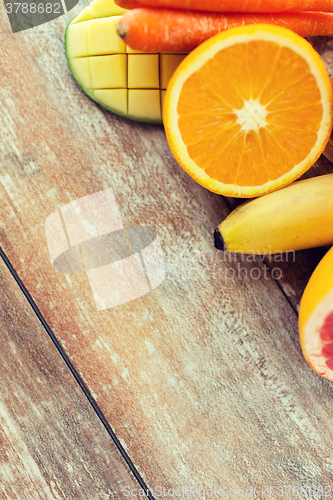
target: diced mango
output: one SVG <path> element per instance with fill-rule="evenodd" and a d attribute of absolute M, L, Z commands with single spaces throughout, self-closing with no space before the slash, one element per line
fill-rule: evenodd
<path fill-rule="evenodd" d="M 159 58 L 158 54 L 132 54 L 128 56 L 128 88 L 144 88 L 150 89 L 152 88 L 159 89 Z"/>
<path fill-rule="evenodd" d="M 113 0 L 93 0 L 89 6 L 84 8 L 82 12 L 72 21 L 75 24 L 84 21 L 114 16 L 119 16 L 123 14 L 126 10 L 116 5 Z"/>
<path fill-rule="evenodd" d="M 87 91 L 87 90 L 92 89 L 92 84 L 90 71 L 89 60 L 88 58 L 83 57 L 81 58 L 73 58 L 71 61 L 71 70 L 75 78 L 78 83 L 83 89 Z"/>
<path fill-rule="evenodd" d="M 89 55 L 88 49 L 87 38 L 87 30 L 90 23 L 86 22 L 82 22 L 77 24 L 69 25 L 66 36 L 69 41 L 67 44 L 67 56 L 70 58 L 80 57 Z"/>
<path fill-rule="evenodd" d="M 138 90 L 134 89 L 128 89 L 128 114 L 132 117 L 136 117 L 139 119 L 144 119 L 157 122 L 161 121 L 162 117 L 161 115 L 160 94 L 160 90 L 150 90 L 142 89 Z"/>
<path fill-rule="evenodd" d="M 133 54 L 148 54 L 145 52 L 141 51 L 130 48 L 127 44 L 126 46 L 126 52 L 130 54 L 130 53 Z"/>
<path fill-rule="evenodd" d="M 120 18 L 118 15 L 113 17 L 91 20 L 88 24 L 87 36 L 88 40 L 88 47 L 89 55 L 98 55 L 111 54 L 126 53 L 126 44 L 116 35 L 116 25 Z M 82 23 L 75 25 L 79 27 Z"/>
<path fill-rule="evenodd" d="M 161 95 L 161 104 L 162 118 L 163 116 L 163 111 L 165 98 L 166 92 L 166 90 L 162 90 L 160 91 Z"/>
<path fill-rule="evenodd" d="M 166 89 L 171 78 L 173 74 L 181 62 L 186 56 L 186 54 L 160 54 L 160 85 L 161 89 Z"/>
<path fill-rule="evenodd" d="M 147 53 L 130 49 L 117 35 L 116 27 L 121 15 L 125 10 L 115 5 L 114 0 L 93 0 L 91 4 L 69 23 L 66 32 L 66 52 L 69 66 L 75 79 L 87 94 L 107 109 L 133 119 L 150 122 L 161 123 L 162 119 L 162 106 L 164 102 L 167 85 L 175 69 L 186 55 L 180 54 L 169 54 Z"/>
<path fill-rule="evenodd" d="M 127 10 L 122 8 L 115 4 L 114 0 L 93 0 L 90 5 L 92 9 L 95 18 L 99 18 L 115 16 L 121 16 Z"/>
<path fill-rule="evenodd" d="M 72 24 L 76 24 L 81 22 L 88 21 L 94 18 L 94 15 L 91 6 L 88 6 L 84 8 L 82 12 L 71 21 Z"/>
<path fill-rule="evenodd" d="M 122 54 L 117 55 L 99 56 L 93 57 L 89 57 L 90 68 L 91 72 L 92 85 L 94 89 L 105 88 L 127 88 L 127 56 Z"/>
<path fill-rule="evenodd" d="M 97 101 L 102 102 L 104 107 L 112 111 L 123 115 L 127 115 L 128 105 L 128 93 L 127 89 L 99 89 L 92 92 Z"/>

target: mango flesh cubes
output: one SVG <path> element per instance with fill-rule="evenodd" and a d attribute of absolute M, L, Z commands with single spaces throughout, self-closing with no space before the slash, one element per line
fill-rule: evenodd
<path fill-rule="evenodd" d="M 71 71 L 76 81 L 89 96 L 108 110 L 135 120 L 156 123 L 162 123 L 162 111 L 166 88 L 171 77 L 177 67 L 187 54 L 165 54 L 136 52 L 126 46 L 116 33 L 116 26 L 124 10 L 114 4 L 113 0 L 95 0 L 68 24 L 65 39 L 67 60 Z"/>

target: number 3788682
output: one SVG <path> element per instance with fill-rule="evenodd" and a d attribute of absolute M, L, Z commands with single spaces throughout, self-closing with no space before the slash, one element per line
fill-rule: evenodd
<path fill-rule="evenodd" d="M 63 14 L 60 10 L 60 3 L 45 3 L 47 4 L 41 3 L 6 3 L 6 12 L 9 14 L 15 14 L 20 12 L 24 14 L 40 14 L 45 13 L 52 14 L 50 13 L 59 14 Z"/>

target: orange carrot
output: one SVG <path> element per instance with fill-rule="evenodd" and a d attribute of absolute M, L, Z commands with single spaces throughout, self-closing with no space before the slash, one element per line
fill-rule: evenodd
<path fill-rule="evenodd" d="M 304 37 L 323 35 L 324 36 L 333 36 L 333 14 L 308 12 L 271 14 L 227 14 L 159 9 L 134 9 L 124 14 L 118 24 L 117 29 L 118 34 L 132 49 L 150 52 L 189 52 L 201 43 L 214 35 L 232 27 L 259 23 L 274 24 L 287 28 Z"/>
<path fill-rule="evenodd" d="M 238 12 L 263 13 L 286 12 L 314 11 L 319 12 L 333 12 L 333 4 L 332 0 L 250 0 L 246 1 L 242 0 L 207 0 L 203 2 L 202 0 L 115 0 L 117 5 L 130 9 L 142 7 L 180 9 L 185 9 L 212 12 Z"/>

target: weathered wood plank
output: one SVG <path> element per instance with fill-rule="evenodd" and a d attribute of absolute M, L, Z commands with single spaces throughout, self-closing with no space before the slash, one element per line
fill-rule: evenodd
<path fill-rule="evenodd" d="M 74 500 L 123 498 L 122 492 L 125 486 L 137 488 L 138 484 L 114 443 L 73 377 L 59 353 L 32 310 L 4 263 L 0 257 L 1 294 L 0 299 L 0 335 L 1 339 L 0 366 L 0 441 L 1 445 L 0 478 L 0 497 L 9 500 L 65 499 Z"/>
<path fill-rule="evenodd" d="M 1 219 L 3 223 L 1 243 L 43 314 L 137 468 L 150 487 L 256 488 L 286 485 L 330 485 L 332 460 L 329 450 L 333 443 L 330 417 L 333 406 L 331 384 L 312 372 L 301 355 L 297 334 L 297 317 L 276 282 L 270 278 L 259 258 L 254 262 L 231 261 L 213 248 L 212 232 L 229 210 L 223 199 L 201 188 L 184 173 L 173 159 L 161 128 L 132 123 L 104 111 L 87 98 L 70 78 L 63 51 L 64 20 L 56 20 L 50 26 L 12 37 L 4 24 L 0 43 L 7 48 L 2 60 L 1 117 Z M 157 229 L 164 253 L 166 277 L 162 285 L 141 298 L 105 311 L 97 312 L 85 274 L 65 275 L 54 272 L 50 264 L 45 238 L 44 221 L 53 211 L 72 200 L 112 187 L 125 225 L 147 225 Z"/>

